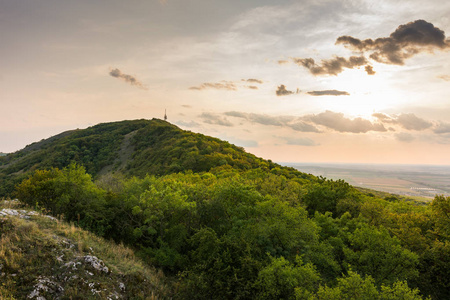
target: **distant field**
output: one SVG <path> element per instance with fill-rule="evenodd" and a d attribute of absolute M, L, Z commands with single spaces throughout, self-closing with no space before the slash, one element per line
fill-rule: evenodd
<path fill-rule="evenodd" d="M 284 165 L 293 167 L 303 172 L 336 180 L 342 179 L 355 186 L 387 192 L 405 196 L 432 198 L 437 194 L 443 194 L 450 197 L 450 166 L 432 166 L 410 165 L 386 165 L 352 164 L 323 164 L 301 163 L 284 163 Z"/>

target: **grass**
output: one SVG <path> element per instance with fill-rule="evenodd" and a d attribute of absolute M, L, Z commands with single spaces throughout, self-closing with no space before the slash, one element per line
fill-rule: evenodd
<path fill-rule="evenodd" d="M 0 216 L 0 299 L 36 299 L 40 296 L 50 299 L 168 299 L 172 296 L 172 290 L 163 273 L 147 265 L 136 257 L 131 249 L 100 238 L 71 224 L 54 220 L 42 215 L 33 215 L 26 219 L 16 216 Z M 20 202 L 0 201 L 0 210 L 5 208 L 31 210 L 21 207 Z"/>

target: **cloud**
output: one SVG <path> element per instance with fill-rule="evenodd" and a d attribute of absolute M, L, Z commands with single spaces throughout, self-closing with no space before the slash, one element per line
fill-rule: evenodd
<path fill-rule="evenodd" d="M 279 96 L 285 96 L 293 94 L 295 94 L 295 92 L 287 90 L 285 86 L 285 85 L 281 84 L 283 85 L 278 86 L 277 90 L 276 91 L 276 95 Z"/>
<path fill-rule="evenodd" d="M 424 51 L 431 51 L 434 49 L 438 49 L 442 50 L 450 47 L 450 42 L 446 38 L 444 32 L 430 23 L 423 20 L 416 20 L 416 21 L 401 25 L 387 37 L 382 38 L 361 40 L 350 36 L 342 36 L 337 39 L 336 44 L 342 44 L 347 48 L 359 52 L 370 52 L 370 58 L 380 63 L 402 65 L 404 64 L 404 60 Z"/>
<path fill-rule="evenodd" d="M 381 113 L 373 113 L 372 116 L 377 118 L 378 119 L 383 122 L 387 122 L 392 123 L 392 118 L 389 116 L 385 114 Z"/>
<path fill-rule="evenodd" d="M 279 60 L 276 62 L 280 65 L 288 64 L 289 62 L 289 60 Z"/>
<path fill-rule="evenodd" d="M 250 78 L 251 79 L 242 79 L 242 81 L 245 81 L 251 83 L 263 84 L 263 81 L 262 80 Z"/>
<path fill-rule="evenodd" d="M 320 144 L 318 144 L 313 140 L 309 138 L 304 138 L 286 137 L 277 137 L 286 141 L 288 145 L 308 146 L 317 146 Z"/>
<path fill-rule="evenodd" d="M 368 75 L 373 75 L 377 73 L 374 71 L 372 66 L 370 65 L 366 65 L 365 67 L 365 71 L 366 71 Z"/>
<path fill-rule="evenodd" d="M 202 118 L 204 123 L 229 127 L 231 127 L 234 125 L 230 122 L 225 118 L 219 115 L 207 112 L 203 112 L 199 117 Z"/>
<path fill-rule="evenodd" d="M 445 81 L 450 81 L 450 75 L 441 75 L 436 77 L 439 78 Z"/>
<path fill-rule="evenodd" d="M 298 120 L 298 121 L 287 124 L 287 126 L 296 131 L 305 132 L 313 132 L 317 133 L 321 132 L 318 128 L 313 125 L 300 120 Z"/>
<path fill-rule="evenodd" d="M 242 147 L 258 147 L 258 142 L 251 140 L 244 140 L 233 137 L 231 138 L 226 138 L 224 139 L 235 145 Z"/>
<path fill-rule="evenodd" d="M 183 106 L 181 107 L 188 108 L 192 108 L 192 106 L 190 105 L 185 104 L 180 106 Z"/>
<path fill-rule="evenodd" d="M 233 91 L 237 90 L 237 88 L 234 82 L 230 81 L 226 81 L 224 79 L 223 81 L 215 83 L 203 83 L 200 85 L 191 87 L 188 89 L 195 90 L 213 89 L 224 90 L 228 90 Z"/>
<path fill-rule="evenodd" d="M 445 134 L 450 133 L 450 123 L 447 123 L 439 122 L 435 128 L 433 129 L 434 133 L 441 134 Z"/>
<path fill-rule="evenodd" d="M 414 140 L 414 138 L 411 134 L 402 132 L 400 133 L 396 133 L 395 136 L 396 139 L 402 142 L 410 142 Z"/>
<path fill-rule="evenodd" d="M 296 131 L 303 132 L 310 132 L 319 133 L 323 132 L 316 126 L 322 126 L 339 132 L 360 133 L 364 133 L 371 131 L 386 132 L 387 130 L 382 123 L 372 123 L 371 121 L 361 118 L 350 119 L 345 117 L 343 113 L 339 113 L 328 111 L 318 114 L 314 114 L 297 117 L 295 116 L 272 116 L 261 114 L 247 113 L 232 111 L 223 113 L 227 116 L 245 119 L 245 120 L 263 125 L 269 125 L 290 128 Z"/>
<path fill-rule="evenodd" d="M 414 130 L 418 131 L 426 129 L 431 127 L 432 123 L 418 117 L 411 113 L 407 114 L 402 114 L 397 117 L 397 123 L 401 125 L 404 128 L 410 130 Z"/>
<path fill-rule="evenodd" d="M 303 117 L 305 120 L 309 120 L 317 125 L 321 125 L 339 132 L 361 133 L 365 133 L 369 131 L 378 131 L 383 132 L 387 131 L 383 124 L 379 123 L 373 123 L 368 120 L 359 117 L 354 119 L 345 118 L 343 113 L 337 113 L 328 110 L 322 113 L 314 115 L 310 115 Z"/>
<path fill-rule="evenodd" d="M 271 116 L 263 114 L 247 113 L 240 112 L 234 111 L 226 112 L 225 111 L 225 115 L 238 118 L 241 118 L 253 123 L 270 126 L 288 127 L 296 131 L 305 132 L 313 132 L 318 133 L 321 131 L 313 125 L 301 120 L 301 118 L 292 116 Z"/>
<path fill-rule="evenodd" d="M 321 96 L 328 95 L 337 96 L 346 95 L 350 95 L 349 93 L 345 91 L 331 90 L 323 90 L 319 91 L 311 91 L 306 93 L 313 96 Z"/>
<path fill-rule="evenodd" d="M 146 87 L 139 81 L 133 76 L 126 74 L 122 73 L 119 69 L 115 68 L 116 69 L 112 69 L 109 73 L 109 75 L 113 77 L 118 78 L 125 81 L 126 82 L 130 83 L 132 85 L 142 89 L 147 90 L 147 87 Z"/>
<path fill-rule="evenodd" d="M 189 87 L 189 89 L 194 90 L 200 90 L 211 89 L 224 90 L 235 91 L 239 88 L 244 88 L 256 90 L 259 88 L 253 84 L 261 84 L 264 82 L 262 80 L 258 79 L 251 78 L 249 79 L 241 79 L 242 82 L 251 83 L 253 83 L 250 85 L 240 85 L 239 81 L 235 82 L 236 81 L 231 81 L 223 80 L 219 82 L 213 83 L 209 82 L 200 84 L 199 86 L 195 86 Z"/>
<path fill-rule="evenodd" d="M 343 57 L 336 56 L 335 58 L 320 61 L 320 64 L 316 64 L 315 60 L 311 58 L 291 58 L 294 63 L 298 65 L 307 68 L 314 76 L 321 75 L 336 75 L 342 72 L 346 68 L 351 69 L 367 64 L 367 59 L 363 56 L 352 56 L 347 59 Z"/>
<path fill-rule="evenodd" d="M 419 131 L 424 130 L 430 128 L 433 124 L 430 122 L 418 117 L 411 113 L 389 116 L 385 114 L 381 113 L 375 113 L 371 116 L 375 117 L 383 123 L 397 124 L 405 129 L 410 130 L 414 130 Z"/>
<path fill-rule="evenodd" d="M 193 121 L 186 122 L 186 121 L 179 120 L 175 122 L 175 124 L 188 128 L 196 127 L 200 127 L 201 126 L 200 123 Z"/>

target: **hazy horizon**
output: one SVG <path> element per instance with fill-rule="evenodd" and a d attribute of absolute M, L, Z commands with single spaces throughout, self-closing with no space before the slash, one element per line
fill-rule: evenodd
<path fill-rule="evenodd" d="M 342 1 L 334 0 L 314 1 L 270 0 L 228 1 L 210 0 L 92 1 L 23 0 L 19 1 L 0 1 L 0 22 L 2 69 L 0 76 L 0 97 L 3 115 L 0 121 L 0 152 L 9 153 L 65 131 L 120 120 L 163 118 L 166 109 L 169 121 L 183 129 L 216 137 L 240 146 L 257 156 L 276 161 L 450 165 L 450 39 L 450 1 L 436 0 L 425 6 L 422 1 Z"/>

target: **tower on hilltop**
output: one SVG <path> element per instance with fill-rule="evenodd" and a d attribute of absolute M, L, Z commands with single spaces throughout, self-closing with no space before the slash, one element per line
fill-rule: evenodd
<path fill-rule="evenodd" d="M 167 117 L 166 110 L 165 108 L 164 120 L 167 121 Z"/>

